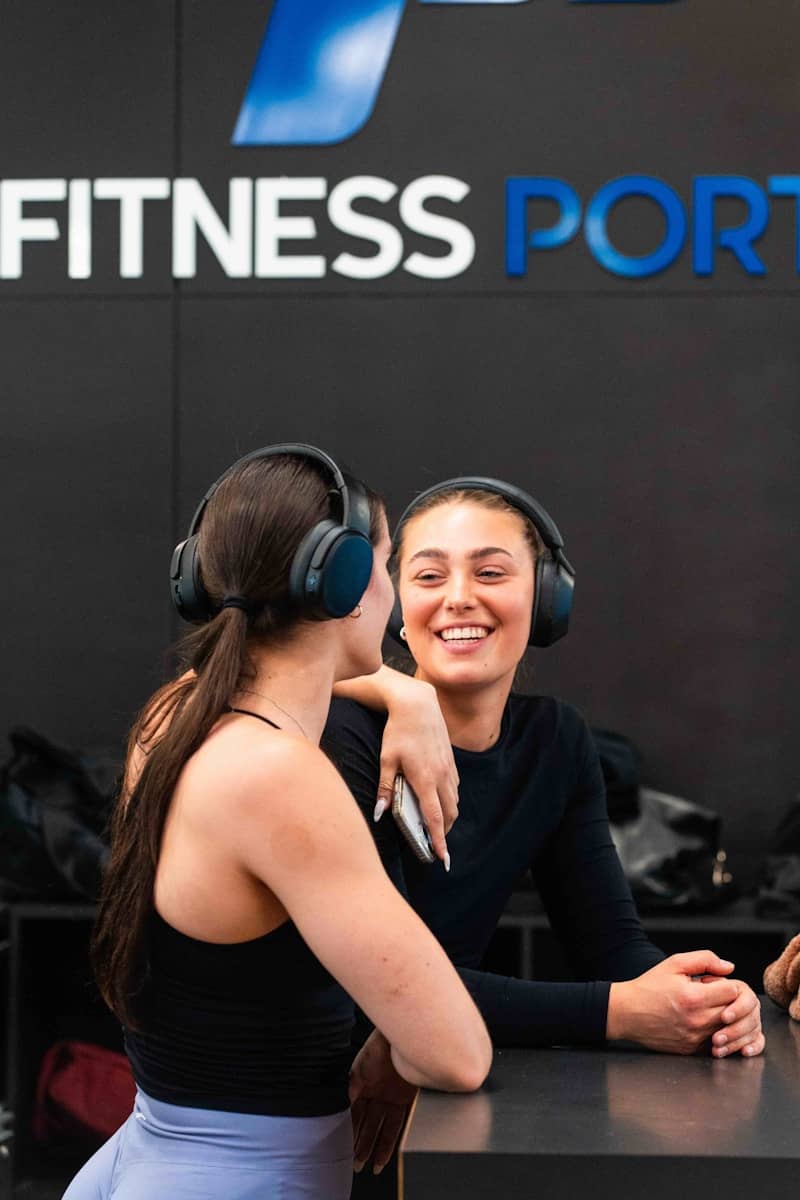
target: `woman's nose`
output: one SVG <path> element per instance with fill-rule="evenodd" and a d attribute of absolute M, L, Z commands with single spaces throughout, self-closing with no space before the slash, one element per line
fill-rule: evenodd
<path fill-rule="evenodd" d="M 445 597 L 446 606 L 459 609 L 473 607 L 475 603 L 471 577 L 464 573 L 453 572 L 449 577 Z"/>

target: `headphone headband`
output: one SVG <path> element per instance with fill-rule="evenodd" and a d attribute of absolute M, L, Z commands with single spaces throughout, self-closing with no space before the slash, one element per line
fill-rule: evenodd
<path fill-rule="evenodd" d="M 368 535 L 370 518 L 368 502 L 364 513 L 364 507 L 359 501 L 364 491 L 359 485 L 356 490 L 358 494 L 353 496 L 350 489 L 357 481 L 350 475 L 342 471 L 333 459 L 322 450 L 309 444 L 297 443 L 282 443 L 262 447 L 252 451 L 235 461 L 208 489 L 198 505 L 190 523 L 188 537 L 196 534 L 206 506 L 220 485 L 237 469 L 252 461 L 285 454 L 292 454 L 319 462 L 328 469 L 333 478 L 334 486 L 341 504 L 341 525 L 350 526 Z"/>

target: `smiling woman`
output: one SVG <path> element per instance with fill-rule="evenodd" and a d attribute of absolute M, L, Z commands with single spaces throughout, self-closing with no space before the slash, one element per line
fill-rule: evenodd
<path fill-rule="evenodd" d="M 757 999 L 745 984 L 728 978 L 734 967 L 708 950 L 665 958 L 644 934 L 609 831 L 603 781 L 593 740 L 583 717 L 574 707 L 553 697 L 514 693 L 514 674 L 529 645 L 548 646 L 567 632 L 574 580 L 557 527 L 534 499 L 510 484 L 474 478 L 447 482 L 425 492 L 403 515 L 393 538 L 399 608 L 389 628 L 406 643 L 416 663 L 414 680 L 389 670 L 342 685 L 332 705 L 323 741 L 371 825 L 387 873 L 444 946 L 480 1008 L 495 1044 L 519 1046 L 592 1043 L 624 1037 L 656 1050 L 687 1055 L 713 1037 L 713 1055 L 760 1053 L 764 1045 Z M 532 982 L 482 972 L 481 960 L 512 891 L 529 871 L 574 975 L 574 982 Z M 376 1169 L 387 1163 L 404 1115 L 402 1083 L 393 1070 L 379 1031 L 370 1033 L 351 1073 L 357 1163 L 373 1158 Z M 438 855 L 451 869 L 417 861 L 389 819 L 373 824 L 373 805 L 379 819 L 398 764 L 418 795 Z M 440 728 L 457 772 L 458 786 L 432 787 L 433 775 L 448 778 L 436 733 Z M 353 1196 L 392 1195 L 391 1179 L 377 1193 L 362 1175 Z"/>
<path fill-rule="evenodd" d="M 504 703 L 516 668 L 527 647 L 533 607 L 535 547 L 530 524 L 518 513 L 502 508 L 485 494 L 465 492 L 413 517 L 402 530 L 398 548 L 399 584 L 406 640 L 417 665 L 417 677 L 441 689 L 440 702 L 454 687 L 460 697 L 465 686 L 481 685 L 481 709 L 487 709 L 485 688 L 496 688 Z"/>

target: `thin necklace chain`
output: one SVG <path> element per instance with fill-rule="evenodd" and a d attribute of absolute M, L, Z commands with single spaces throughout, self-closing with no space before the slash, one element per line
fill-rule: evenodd
<path fill-rule="evenodd" d="M 239 688 L 237 691 L 243 694 L 251 694 L 267 700 L 273 704 L 280 712 L 291 720 L 295 724 L 306 739 L 311 740 L 299 721 L 276 701 L 270 696 L 250 688 Z"/>

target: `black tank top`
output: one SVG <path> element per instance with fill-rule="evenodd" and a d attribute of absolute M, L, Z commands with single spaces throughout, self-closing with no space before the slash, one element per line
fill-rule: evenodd
<path fill-rule="evenodd" d="M 261 937 L 240 943 L 217 944 L 198 940 L 179 932 L 153 910 L 148 927 L 148 967 L 140 995 L 141 1031 L 125 1030 L 125 1043 L 137 1084 L 154 1099 L 184 1106 L 272 1115 L 299 1116 L 323 1115 L 346 1110 L 353 1007 L 350 998 L 309 949 L 293 922 L 287 921 Z"/>

